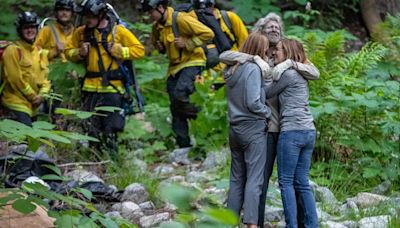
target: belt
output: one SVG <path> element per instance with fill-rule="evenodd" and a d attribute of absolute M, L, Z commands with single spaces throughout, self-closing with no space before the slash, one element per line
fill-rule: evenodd
<path fill-rule="evenodd" d="M 105 72 L 106 75 L 108 80 L 124 80 L 124 76 L 118 68 L 117 70 L 113 70 Z M 103 77 L 103 73 L 101 72 L 97 72 L 87 71 L 85 75 L 85 78 L 94 78 Z"/>

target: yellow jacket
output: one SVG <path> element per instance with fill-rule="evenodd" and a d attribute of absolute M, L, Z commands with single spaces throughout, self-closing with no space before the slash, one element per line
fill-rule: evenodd
<path fill-rule="evenodd" d="M 1 97 L 1 101 L 4 106 L 12 110 L 26 113 L 31 116 L 35 116 L 37 112 L 37 107 L 32 106 L 31 102 L 36 95 L 43 95 L 49 93 L 51 86 L 49 80 L 47 79 L 48 75 L 48 60 L 47 58 L 48 52 L 34 45 L 29 44 L 24 41 L 18 41 L 6 48 L 3 54 L 3 70 L 2 75 L 5 82 L 5 86 Z"/>
<path fill-rule="evenodd" d="M 107 42 L 109 43 L 114 42 L 114 48 L 111 54 L 122 62 L 124 60 L 131 60 L 144 57 L 145 51 L 144 47 L 138 40 L 133 33 L 121 25 L 114 25 L 107 37 Z M 112 80 L 108 81 L 114 86 L 102 86 L 102 77 L 97 77 L 93 78 L 85 77 L 82 90 L 87 92 L 108 93 L 124 93 L 125 89 L 121 80 Z M 84 41 L 84 34 L 85 26 L 81 26 L 75 30 L 70 41 L 66 46 L 65 53 L 68 60 L 75 61 L 82 60 L 79 54 L 79 50 Z M 89 54 L 86 60 L 86 70 L 89 72 L 100 72 L 98 60 L 99 58 L 96 47 L 91 46 L 89 50 Z M 106 51 L 102 45 L 98 43 L 105 71 L 106 70 L 118 70 L 118 64 Z M 98 42 L 101 42 L 102 38 L 101 34 L 96 28 L 94 31 L 94 36 Z"/>
<path fill-rule="evenodd" d="M 60 43 L 64 44 L 64 48 L 67 42 L 71 39 L 73 31 L 74 31 L 74 27 L 72 26 L 65 30 L 64 31 L 64 26 L 56 22 L 56 23 L 43 27 L 39 32 L 34 43 L 44 49 L 48 49 L 49 53 L 48 59 L 51 60 L 59 56 L 64 59 L 63 53 L 58 53 L 55 34 L 53 32 L 53 28 L 57 35 Z"/>
<path fill-rule="evenodd" d="M 214 34 L 212 30 L 188 14 L 180 11 L 176 21 L 180 36 L 186 40 L 185 48 L 181 49 L 177 48 L 174 43 L 174 39 L 175 39 L 172 28 L 172 17 L 174 9 L 168 6 L 167 11 L 167 17 L 165 25 L 157 22 L 153 24 L 152 42 L 155 47 L 158 40 L 165 47 L 167 55 L 170 61 L 167 76 L 174 75 L 184 68 L 191 66 L 205 66 L 205 55 L 203 50 L 200 46 L 213 38 Z"/>
<path fill-rule="evenodd" d="M 222 32 L 224 32 L 228 36 L 230 40 L 235 41 L 235 42 L 230 50 L 237 51 L 247 38 L 248 36 L 248 32 L 243 22 L 239 16 L 233 12 L 227 10 L 227 15 L 229 19 L 233 29 L 230 29 L 223 19 L 222 15 L 219 9 L 215 8 L 214 7 L 213 12 L 217 20 L 219 21 Z M 217 77 L 216 82 L 224 82 L 223 78 L 220 74 L 225 67 L 225 64 L 220 63 L 212 69 L 217 73 Z M 204 74 L 206 78 L 210 79 L 212 75 L 211 71 L 205 71 Z M 197 19 L 197 15 L 193 9 L 189 14 Z"/>

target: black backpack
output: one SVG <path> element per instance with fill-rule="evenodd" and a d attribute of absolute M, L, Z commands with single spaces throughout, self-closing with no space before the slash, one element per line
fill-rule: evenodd
<path fill-rule="evenodd" d="M 207 69 L 212 68 L 219 63 L 219 54 L 225 51 L 230 50 L 235 42 L 230 39 L 222 30 L 219 22 L 215 17 L 212 11 L 209 7 L 205 9 L 201 9 L 195 10 L 198 20 L 208 27 L 213 31 L 215 35 L 213 39 L 211 44 L 206 44 L 202 46 L 207 58 L 206 67 Z M 173 32 L 175 37 L 179 37 L 179 30 L 176 21 L 179 12 L 188 12 L 192 9 L 192 5 L 188 3 L 184 4 L 179 4 L 173 7 L 174 11 L 172 18 L 172 26 Z M 231 24 L 227 15 L 225 11 L 222 15 L 223 20 L 227 25 L 230 30 L 231 28 Z M 228 18 L 228 23 L 226 21 Z"/>

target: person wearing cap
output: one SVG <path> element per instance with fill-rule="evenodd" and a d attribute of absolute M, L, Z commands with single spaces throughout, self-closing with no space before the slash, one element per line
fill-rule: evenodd
<path fill-rule="evenodd" d="M 152 35 L 152 44 L 162 53 L 166 53 L 169 60 L 169 66 L 167 72 L 167 91 L 169 95 L 170 103 L 170 109 L 172 116 L 172 128 L 175 134 L 178 147 L 184 149 L 188 149 L 192 146 L 189 135 L 189 128 L 188 121 L 197 117 L 198 108 L 190 102 L 189 96 L 194 93 L 196 79 L 201 73 L 206 63 L 206 59 L 205 54 L 201 46 L 213 38 L 214 34 L 212 30 L 188 14 L 183 12 L 179 12 L 176 18 L 176 23 L 180 36 L 176 37 L 174 35 L 172 23 L 174 10 L 172 7 L 168 7 L 168 0 L 142 0 L 142 9 L 149 14 L 150 18 L 153 22 Z"/>
<path fill-rule="evenodd" d="M 38 28 L 40 21 L 36 13 L 32 12 L 23 12 L 18 15 L 15 23 L 19 38 L 20 39 L 7 47 L 4 51 L 2 59 L 3 59 L 2 79 L 5 83 L 1 98 L 1 103 L 9 112 L 10 118 L 29 126 L 31 126 L 37 114 L 38 108 L 45 98 L 45 95 L 49 93 L 51 85 L 48 79 L 48 64 L 47 51 L 38 47 L 34 43 L 38 32 Z"/>
<path fill-rule="evenodd" d="M 122 107 L 122 97 L 125 92 L 124 83 L 127 77 L 121 68 L 121 61 L 138 59 L 144 57 L 145 52 L 144 47 L 138 40 L 135 35 L 123 26 L 114 23 L 108 14 L 109 9 L 104 1 L 100 0 L 84 0 L 77 8 L 77 12 L 84 17 L 86 24 L 75 29 L 71 39 L 66 46 L 65 53 L 68 60 L 85 63 L 86 71 L 82 86 L 83 110 L 93 112 L 97 106 L 107 106 Z M 90 135 L 98 138 L 101 142 L 96 145 L 96 149 L 100 150 L 104 148 L 113 156 L 118 152 L 116 134 L 124 129 L 125 117 L 123 113 L 119 111 L 105 112 L 103 116 L 94 115 L 89 120 L 85 122 L 85 127 Z"/>
<path fill-rule="evenodd" d="M 60 57 L 62 61 L 66 61 L 64 53 L 65 45 L 72 35 L 74 28 L 72 21 L 73 14 L 75 6 L 75 2 L 72 0 L 56 0 L 54 8 L 56 22 L 50 25 L 44 26 L 39 32 L 35 44 L 45 49 L 49 50 L 49 55 L 48 57 L 50 61 L 55 58 Z"/>

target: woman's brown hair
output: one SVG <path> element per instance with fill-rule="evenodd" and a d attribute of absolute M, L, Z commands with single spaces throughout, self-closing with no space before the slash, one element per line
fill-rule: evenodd
<path fill-rule="evenodd" d="M 299 41 L 292 39 L 284 39 L 280 41 L 280 42 L 282 46 L 285 57 L 285 59 L 290 59 L 296 62 L 304 63 L 308 60 L 307 59 L 303 46 Z"/>
<path fill-rule="evenodd" d="M 252 32 L 248 37 L 242 45 L 239 50 L 240 52 L 245 53 L 252 55 L 257 55 L 261 57 L 262 59 L 266 59 L 267 55 L 266 51 L 268 50 L 269 46 L 269 42 L 267 37 L 260 32 Z"/>

